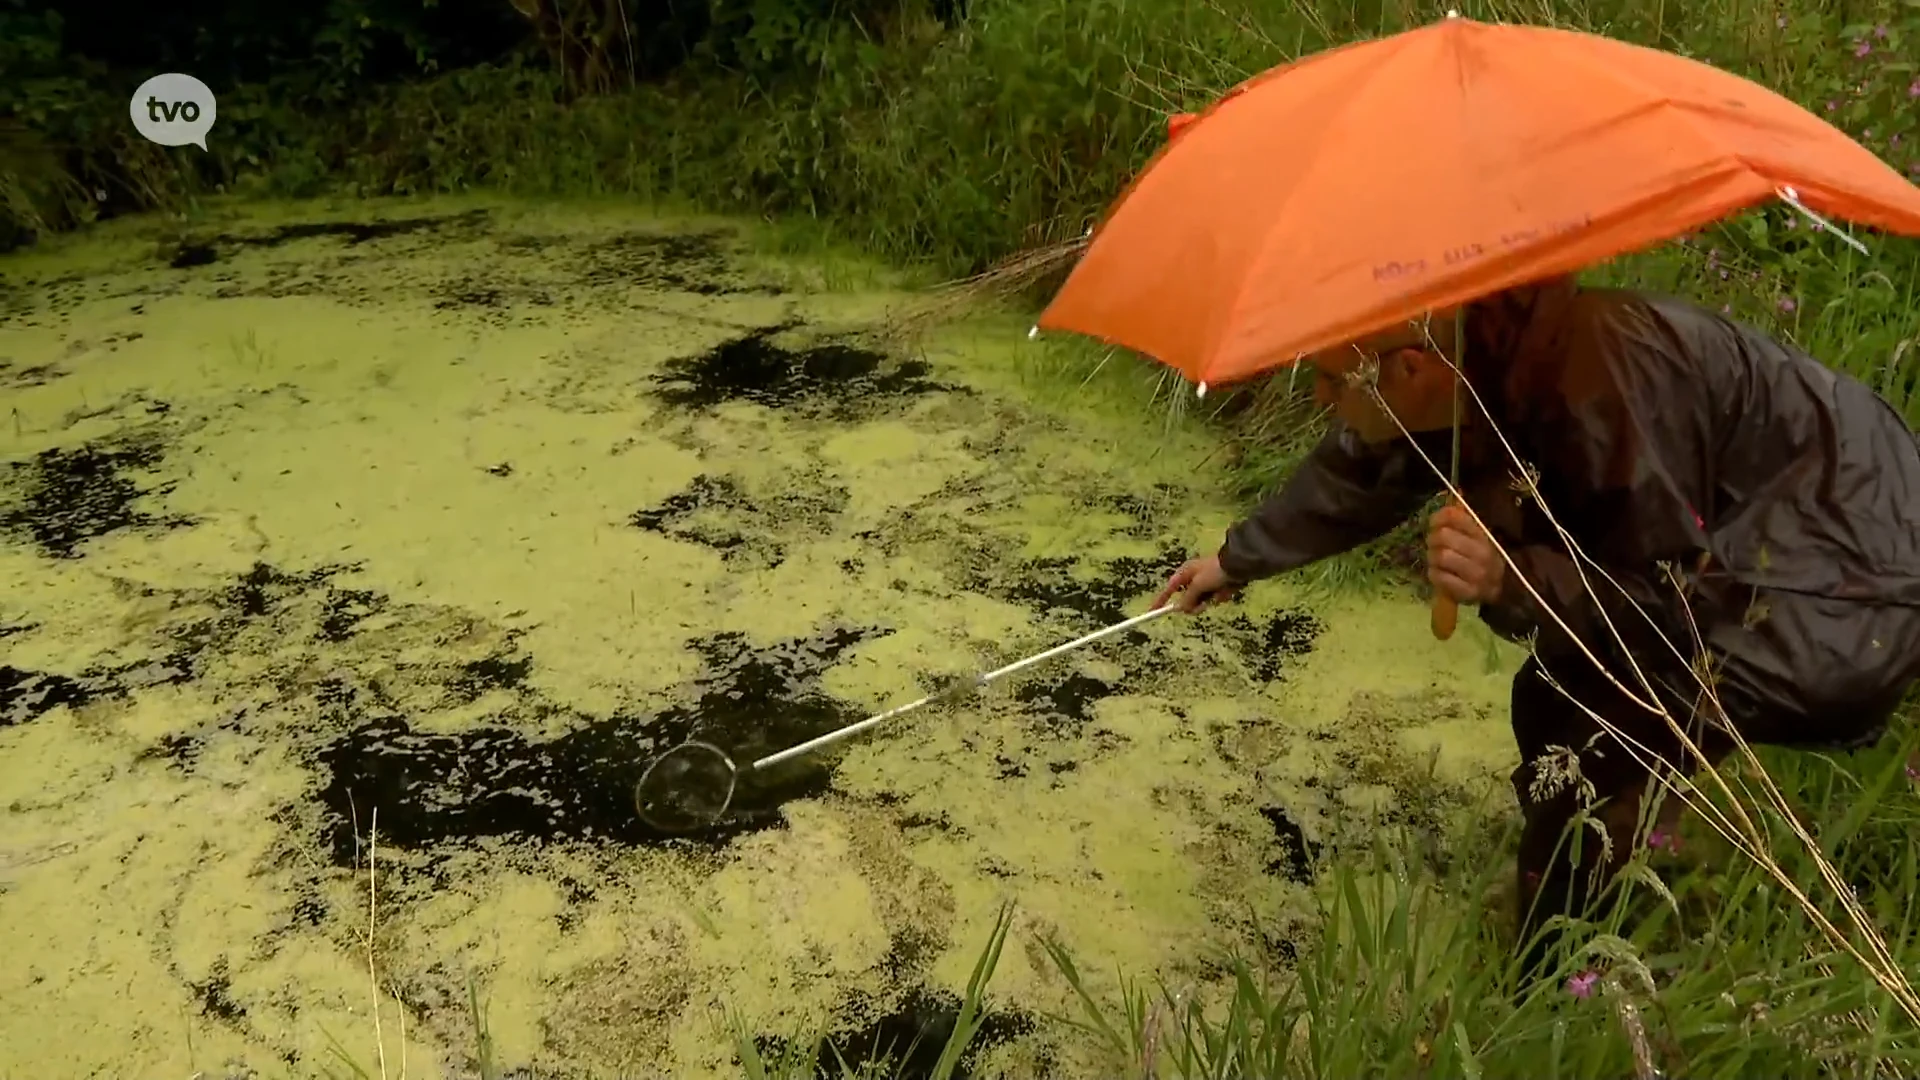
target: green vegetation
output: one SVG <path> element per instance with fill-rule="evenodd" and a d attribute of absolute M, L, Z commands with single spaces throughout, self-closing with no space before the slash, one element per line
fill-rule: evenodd
<path fill-rule="evenodd" d="M 0 247 L 88 222 L 105 209 L 169 211 L 189 230 L 200 201 L 216 195 L 345 193 L 369 196 L 474 190 L 689 201 L 710 210 L 809 222 L 796 236 L 829 237 L 954 277 L 1024 249 L 1078 235 L 1161 141 L 1165 114 L 1199 106 L 1246 75 L 1309 50 L 1430 20 L 1437 8 L 1366 0 L 977 0 L 961 15 L 906 0 L 712 2 L 708 25 L 592 35 L 564 44 L 456 68 L 405 5 L 335 4 L 307 32 L 311 63 L 226 87 L 211 152 L 150 147 L 126 130 L 124 73 L 75 59 L 59 19 L 12 0 L 0 16 Z M 1089 997 L 1073 1023 L 1111 1052 L 1117 1076 L 1650 1077 L 1846 1077 L 1915 1075 L 1920 1022 L 1753 859 L 1692 818 L 1680 854 L 1641 852 L 1617 905 L 1574 944 L 1554 982 L 1515 1000 L 1501 891 L 1502 811 L 1486 810 L 1442 831 L 1387 836 L 1374 849 L 1329 851 L 1322 872 L 1322 941 L 1284 972 L 1241 961 L 1231 1001 L 1193 1001 L 1174 987 L 1132 985 L 1122 1002 Z M 1912 0 L 1498 2 L 1458 2 L 1465 15 L 1573 25 L 1694 55 L 1752 76 L 1829 116 L 1900 169 L 1920 177 L 1920 10 Z M 1688 294 L 1783 335 L 1867 382 L 1920 426 L 1920 244 L 1875 237 L 1867 260 L 1776 207 L 1595 271 L 1601 279 Z M 1880 748 L 1846 757 L 1760 753 L 1761 762 L 1819 845 L 1815 853 L 1757 796 L 1746 804 L 1762 843 L 1820 912 L 1841 900 L 1816 861 L 1823 857 L 1870 915 L 1900 969 L 1920 969 L 1920 854 L 1911 768 L 1916 739 L 1904 723 Z M 1284 376 L 1213 403 L 1232 440 L 1223 463 L 1249 495 L 1273 483 L 1314 430 L 1299 393 Z M 1044 355 L 1061 387 L 1096 378 L 1149 408 L 1174 400 L 1156 374 L 1071 348 Z M 363 58 L 412 34 L 413 70 L 380 81 L 363 75 Z M 765 1061 L 745 1037 L 739 1051 L 750 1076 L 813 1076 L 820 1061 Z M 1387 559 L 1403 536 L 1328 571 L 1338 578 Z M 563 3 L 533 9 L 593 30 L 593 8 Z M 974 981 L 977 1006 L 1007 929 L 1003 918 Z M 1750 764 L 1727 766 L 1739 791 L 1760 783 Z"/>

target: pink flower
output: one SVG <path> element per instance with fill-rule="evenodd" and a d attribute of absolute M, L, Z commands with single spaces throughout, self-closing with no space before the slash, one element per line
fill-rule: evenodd
<path fill-rule="evenodd" d="M 1874 38 L 1885 41 L 1889 36 L 1889 29 L 1883 24 L 1876 26 L 1873 31 Z"/>
<path fill-rule="evenodd" d="M 1776 17 L 1776 26 L 1783 29 L 1788 26 L 1788 20 L 1786 16 L 1782 15 Z"/>
<path fill-rule="evenodd" d="M 1647 846 L 1654 849 L 1677 852 L 1682 844 L 1678 835 L 1661 828 L 1655 828 L 1649 834 L 1647 840 Z M 1705 523 L 1696 513 L 1695 517 L 1697 525 L 1703 528 Z"/>
<path fill-rule="evenodd" d="M 1731 308 L 1730 304 L 1723 304 L 1722 311 L 1723 314 L 1731 314 Z M 1911 768 L 1909 771 L 1912 772 Z"/>
<path fill-rule="evenodd" d="M 1831 112 L 1837 111 L 1839 102 L 1830 100 L 1826 104 L 1826 111 Z"/>
<path fill-rule="evenodd" d="M 1870 42 L 1864 38 L 1858 42 L 1853 51 L 1853 55 L 1857 58 L 1863 58 L 1871 54 L 1872 50 L 1872 46 Z"/>
<path fill-rule="evenodd" d="M 1597 972 L 1590 970 L 1586 970 L 1567 979 L 1566 988 L 1567 992 L 1574 997 L 1581 999 L 1587 999 L 1591 997 L 1599 976 Z"/>
<path fill-rule="evenodd" d="M 1920 98 L 1920 78 L 1916 78 L 1910 85 L 1907 92 L 1910 98 Z"/>
<path fill-rule="evenodd" d="M 1791 313 L 1795 311 L 1797 307 L 1796 303 L 1791 297 L 1782 297 L 1778 303 L 1779 309 L 1784 313 Z"/>

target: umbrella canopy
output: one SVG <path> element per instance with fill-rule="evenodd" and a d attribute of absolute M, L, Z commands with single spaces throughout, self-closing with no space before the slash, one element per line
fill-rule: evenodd
<path fill-rule="evenodd" d="M 1256 76 L 1199 116 L 1169 123 L 1170 142 L 1112 207 L 1038 327 L 1082 333 L 1146 354 L 1205 386 L 1239 380 L 1431 312 L 1657 244 L 1779 195 L 1835 217 L 1893 232 L 1920 236 L 1920 189 L 1838 129 L 1773 91 L 1700 62 L 1586 33 L 1449 18 L 1425 28 L 1323 52 Z"/>

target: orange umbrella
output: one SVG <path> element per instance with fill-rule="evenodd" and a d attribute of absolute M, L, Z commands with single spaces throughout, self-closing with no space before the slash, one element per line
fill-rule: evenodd
<path fill-rule="evenodd" d="M 1176 117 L 1169 124 L 1170 142 L 1112 207 L 1037 327 L 1080 332 L 1151 356 L 1205 387 L 1239 380 L 1419 316 L 1664 241 L 1779 195 L 1808 210 L 1895 232 L 1920 236 L 1920 189 L 1830 124 L 1755 83 L 1688 59 L 1590 34 L 1451 18 L 1421 29 L 1324 52 L 1256 76 L 1196 118 Z"/>

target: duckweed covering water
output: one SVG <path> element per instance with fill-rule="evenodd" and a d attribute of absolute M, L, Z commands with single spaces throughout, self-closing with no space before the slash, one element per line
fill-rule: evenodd
<path fill-rule="evenodd" d="M 1276 581 L 1229 614 L 1166 622 L 781 773 L 745 797 L 723 829 L 688 840 L 653 835 L 632 813 L 631 786 L 652 753 L 697 736 L 747 759 L 920 695 L 935 678 L 993 666 L 1138 611 L 1186 552 L 1213 543 L 1233 513 L 1206 479 L 1204 436 L 1153 418 L 1023 401 L 1022 328 L 987 318 L 903 357 L 868 332 L 895 294 L 875 271 L 866 292 L 818 287 L 844 269 L 770 259 L 726 223 L 644 220 L 633 212 L 466 203 L 246 212 L 184 239 L 135 223 L 6 263 L 0 343 L 0 821 L 0 1073 L 71 1076 L 313 1074 L 344 1053 L 427 1077 L 473 1073 L 473 989 L 502 1062 L 601 1075 L 700 1077 L 738 1072 L 718 1022 L 731 1009 L 771 1041 L 830 1032 L 847 1052 L 926 1028 L 937 1038 L 1003 897 L 1019 911 L 974 1075 L 1093 1075 L 1101 1066 L 1034 1015 L 1068 1010 L 1067 989 L 1036 940 L 1055 934 L 1088 970 L 1207 984 L 1222 949 L 1288 957 L 1316 851 L 1377 807 L 1418 815 L 1432 791 L 1492 774 L 1505 759 L 1505 653 L 1433 642 L 1413 601 L 1309 598 Z M 377 1043 L 368 943 L 381 986 Z"/>

